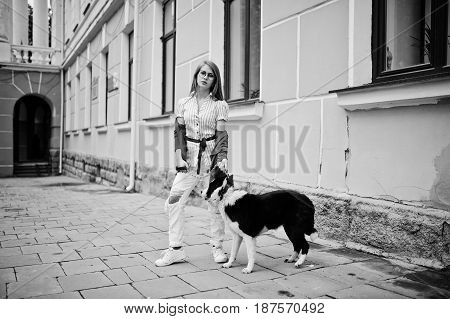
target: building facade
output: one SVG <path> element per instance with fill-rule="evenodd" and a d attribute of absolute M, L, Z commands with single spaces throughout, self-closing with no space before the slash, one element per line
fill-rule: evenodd
<path fill-rule="evenodd" d="M 59 159 L 61 140 L 61 90 L 62 6 L 62 1 L 36 1 L 33 7 L 28 8 L 27 0 L 5 0 L 0 3 L 0 176 L 40 176 L 58 173 Z M 32 17 L 29 10 L 33 11 Z"/>
<path fill-rule="evenodd" d="M 133 0 L 66 0 L 62 2 L 63 36 L 62 60 L 64 101 L 63 173 L 88 181 L 108 184 L 162 196 L 167 194 L 174 176 L 173 110 L 178 99 L 188 95 L 194 70 L 202 60 L 213 60 L 221 70 L 224 90 L 230 109 L 227 127 L 230 137 L 230 169 L 240 187 L 256 192 L 279 188 L 297 189 L 309 195 L 316 206 L 318 227 L 321 238 L 338 242 L 349 247 L 387 256 L 394 256 L 426 266 L 442 267 L 450 265 L 450 7 L 446 0 L 307 0 Z"/>

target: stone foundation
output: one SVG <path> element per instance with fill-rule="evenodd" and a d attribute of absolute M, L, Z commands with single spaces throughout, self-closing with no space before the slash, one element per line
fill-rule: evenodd
<path fill-rule="evenodd" d="M 330 240 L 337 244 L 383 256 L 396 258 L 412 263 L 435 268 L 442 268 L 450 266 L 450 212 L 442 210 L 395 203 L 383 200 L 368 199 L 346 194 L 341 194 L 319 189 L 304 188 L 293 186 L 293 188 L 309 196 L 315 205 L 316 213 L 316 225 L 321 239 Z M 66 175 L 77 177 L 87 182 L 94 182 L 110 186 L 114 186 L 124 189 L 129 184 L 129 167 L 127 163 L 109 159 L 102 159 L 87 155 L 65 152 L 63 156 L 63 168 Z M 163 198 L 167 197 L 176 172 L 166 171 L 159 171 L 145 167 L 138 166 L 136 170 L 135 190 L 142 193 L 155 195 Z M 239 182 L 235 176 L 237 187 L 244 189 L 252 193 L 266 192 L 274 189 L 263 185 Z M 197 206 L 206 207 L 206 203 L 201 199 L 200 194 L 201 188 L 196 188 L 193 193 L 188 204 Z"/>

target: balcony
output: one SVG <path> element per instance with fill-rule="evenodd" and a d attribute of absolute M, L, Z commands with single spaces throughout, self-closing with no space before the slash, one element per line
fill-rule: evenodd
<path fill-rule="evenodd" d="M 20 45 L 11 45 L 11 62 L 16 63 L 30 64 L 43 66 L 45 65 L 60 66 L 61 62 L 61 51 L 57 49 L 45 47 L 41 47 Z"/>

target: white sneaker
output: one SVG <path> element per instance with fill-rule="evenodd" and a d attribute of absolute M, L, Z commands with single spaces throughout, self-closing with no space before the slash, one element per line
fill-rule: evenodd
<path fill-rule="evenodd" d="M 155 261 L 155 265 L 159 267 L 167 266 L 172 264 L 174 263 L 181 262 L 185 261 L 186 257 L 184 250 L 180 249 L 176 249 L 170 248 L 162 252 L 161 256 L 163 256 L 161 258 Z"/>
<path fill-rule="evenodd" d="M 212 252 L 214 259 L 215 262 L 218 263 L 223 263 L 227 261 L 228 259 L 228 258 L 222 247 L 217 247 L 213 246 L 212 248 Z"/>

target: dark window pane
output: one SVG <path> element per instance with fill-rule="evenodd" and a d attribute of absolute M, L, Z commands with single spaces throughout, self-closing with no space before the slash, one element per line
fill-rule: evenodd
<path fill-rule="evenodd" d="M 230 6 L 230 55 L 229 88 L 229 99 L 237 99 L 244 98 L 245 84 L 245 17 L 245 0 L 234 0 Z"/>
<path fill-rule="evenodd" d="M 169 112 L 173 111 L 173 69 L 174 63 L 173 48 L 173 37 L 166 41 L 165 69 L 165 112 Z"/>
<path fill-rule="evenodd" d="M 430 63 L 431 51 L 431 0 L 387 0 L 386 15 L 386 53 L 385 70 L 395 70 L 426 63 Z"/>
<path fill-rule="evenodd" d="M 174 20 L 175 10 L 174 1 L 172 0 L 167 3 L 164 8 L 164 33 L 166 34 L 173 30 Z"/>
<path fill-rule="evenodd" d="M 260 32 L 261 10 L 261 0 L 250 0 L 250 45 L 249 68 L 249 98 L 259 98 L 260 73 Z"/>
<path fill-rule="evenodd" d="M 448 3 L 447 16 L 447 22 L 448 20 L 447 29 L 447 61 L 447 65 L 450 65 L 450 3 Z"/>
<path fill-rule="evenodd" d="M 134 51 L 133 53 L 134 39 L 134 32 L 131 32 L 129 35 L 129 60 L 133 60 L 133 55 Z"/>

